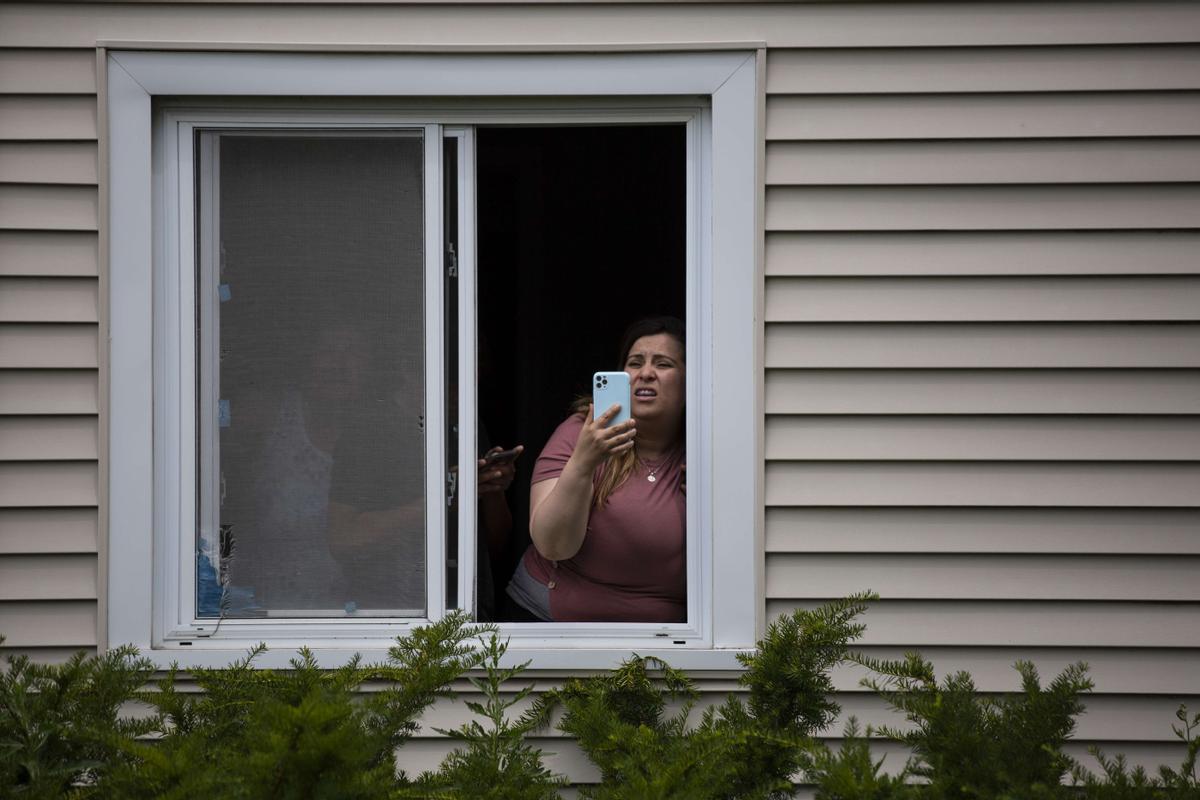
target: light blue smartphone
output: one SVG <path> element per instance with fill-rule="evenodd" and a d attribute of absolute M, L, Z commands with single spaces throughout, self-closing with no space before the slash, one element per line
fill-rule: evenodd
<path fill-rule="evenodd" d="M 614 404 L 618 404 L 622 407 L 615 417 L 608 424 L 613 425 L 631 419 L 631 406 L 630 383 L 628 374 L 623 372 L 596 372 L 593 377 L 593 395 L 594 417 L 598 418 Z"/>

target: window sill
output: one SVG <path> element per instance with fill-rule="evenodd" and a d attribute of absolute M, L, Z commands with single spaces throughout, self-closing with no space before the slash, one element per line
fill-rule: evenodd
<path fill-rule="evenodd" d="M 513 639 L 503 662 L 505 666 L 514 666 L 528 662 L 528 670 L 546 671 L 604 670 L 613 668 L 634 654 L 661 659 L 676 668 L 691 671 L 742 671 L 736 655 L 754 651 L 747 649 L 713 649 L 640 647 L 633 643 L 623 648 L 564 648 L 522 647 Z M 206 642 L 201 646 L 175 643 L 168 647 L 141 651 L 156 667 L 165 669 L 177 664 L 181 669 L 223 667 L 245 656 L 250 647 L 232 647 L 226 642 Z M 380 663 L 387 659 L 387 649 L 380 647 L 378 640 L 363 641 L 361 648 L 354 642 L 314 642 L 308 645 L 322 668 L 334 668 L 344 665 L 356 653 L 361 655 L 364 663 Z M 286 668 L 297 654 L 298 646 L 280 645 L 263 652 L 253 663 L 260 668 Z"/>

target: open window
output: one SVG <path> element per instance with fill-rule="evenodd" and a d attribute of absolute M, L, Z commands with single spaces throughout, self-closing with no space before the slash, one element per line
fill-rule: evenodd
<path fill-rule="evenodd" d="M 479 608 L 494 619 L 505 619 L 504 585 L 528 544 L 529 488 L 536 456 L 577 398 L 589 396 L 592 372 L 620 369 L 618 346 L 625 325 L 650 315 L 670 315 L 686 321 L 687 307 L 689 226 L 688 122 L 665 121 L 639 124 L 480 127 L 476 132 L 476 199 L 478 240 L 477 369 L 479 436 L 504 447 L 523 443 L 529 452 L 517 464 L 517 475 L 509 498 L 513 523 L 508 541 L 499 542 L 482 515 L 479 523 L 494 546 L 477 559 Z"/>
<path fill-rule="evenodd" d="M 110 57 L 112 330 L 110 630 L 114 640 L 178 652 L 237 650 L 252 641 L 371 651 L 409 627 L 459 607 L 504 622 L 498 599 L 527 538 L 529 471 L 541 446 L 596 370 L 615 369 L 620 331 L 638 316 L 666 313 L 688 321 L 687 620 L 676 624 L 504 624 L 516 647 L 530 650 L 625 647 L 711 650 L 752 644 L 757 624 L 754 416 L 753 117 L 752 57 L 726 55 L 649 60 L 660 72 L 658 90 L 614 91 L 594 100 L 571 95 L 566 86 L 622 80 L 613 68 L 628 58 L 495 58 L 519 100 L 353 101 L 383 66 L 408 76 L 412 59 L 321 59 L 132 53 Z M 514 524 L 507 541 L 493 548 L 476 506 L 474 462 L 488 444 L 527 447 L 509 502 Z M 252 71 L 270 65 L 261 99 L 215 100 L 230 61 Z M 280 101 L 319 72 L 325 82 L 352 99 Z M 567 81 L 540 101 L 530 82 L 559 60 Z M 146 158 L 154 165 L 153 189 L 143 204 L 121 190 L 135 187 Z M 427 58 L 432 91 L 459 58 Z M 743 75 L 736 107 L 713 98 L 734 75 Z M 711 491 L 738 464 L 731 497 Z M 150 465 L 122 450 L 141 443 L 154 452 Z M 720 128 L 732 153 L 718 158 L 712 146 Z M 136 246 L 139 230 L 155 241 L 149 253 Z M 450 81 L 445 94 L 478 94 Z M 738 523 L 718 536 L 719 521 Z"/>

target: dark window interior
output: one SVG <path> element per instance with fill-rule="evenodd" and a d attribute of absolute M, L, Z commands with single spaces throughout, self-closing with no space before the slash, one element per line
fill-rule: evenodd
<path fill-rule="evenodd" d="M 592 372 L 619 368 L 619 338 L 627 324 L 645 315 L 664 314 L 685 317 L 686 199 L 686 145 L 684 125 L 496 127 L 477 129 L 479 409 L 491 443 L 505 447 L 526 445 L 509 498 L 515 524 L 505 563 L 493 565 L 496 608 L 504 608 L 501 595 L 515 564 L 528 544 L 528 490 L 534 459 L 576 396 L 589 394 Z"/>

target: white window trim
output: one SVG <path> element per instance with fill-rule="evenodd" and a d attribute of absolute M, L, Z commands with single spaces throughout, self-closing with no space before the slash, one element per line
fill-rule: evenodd
<path fill-rule="evenodd" d="M 701 335 L 689 337 L 689 361 L 706 365 L 708 391 L 689 398 L 689 415 L 701 420 L 690 429 L 689 451 L 699 457 L 689 479 L 689 519 L 705 517 L 713 532 L 700 567 L 710 590 L 702 597 L 689 591 L 690 602 L 702 602 L 703 631 L 684 648 L 662 647 L 652 638 L 596 628 L 593 636 L 576 635 L 569 649 L 560 634 L 587 633 L 556 624 L 552 635 L 542 627 L 505 624 L 504 631 L 513 635 L 513 660 L 532 659 L 534 668 L 605 667 L 622 659 L 634 644 L 639 653 L 660 655 L 683 668 L 736 668 L 735 653 L 753 645 L 762 614 L 758 570 L 757 496 L 760 467 L 757 421 L 756 296 L 756 61 L 753 52 L 560 55 L 288 55 L 132 51 L 109 53 L 107 75 L 110 332 L 107 640 L 113 644 L 132 642 L 160 663 L 220 665 L 244 651 L 244 640 L 173 646 L 153 640 L 155 530 L 161 528 L 162 486 L 179 467 L 155 452 L 153 424 L 156 397 L 153 332 L 155 243 L 158 231 L 151 144 L 153 99 L 196 96 L 291 97 L 320 95 L 341 98 L 396 96 L 437 98 L 422 103 L 452 121 L 454 97 L 489 97 L 499 111 L 512 111 L 508 95 L 545 99 L 544 108 L 557 110 L 590 96 L 589 108 L 661 103 L 663 98 L 708 98 L 712 137 L 702 137 L 700 159 L 711 168 L 699 171 L 711 209 L 696 209 L 700 238 L 709 245 L 702 257 L 702 287 L 688 317 Z M 341 663 L 351 651 L 380 658 L 389 642 L 379 638 L 304 638 L 330 665 Z M 262 664 L 284 663 L 301 641 L 279 640 Z M 477 101 L 459 119 L 466 124 L 480 118 Z M 609 119 L 593 110 L 575 115 L 575 121 Z M 404 631 L 405 625 L 392 624 L 388 636 Z"/>

